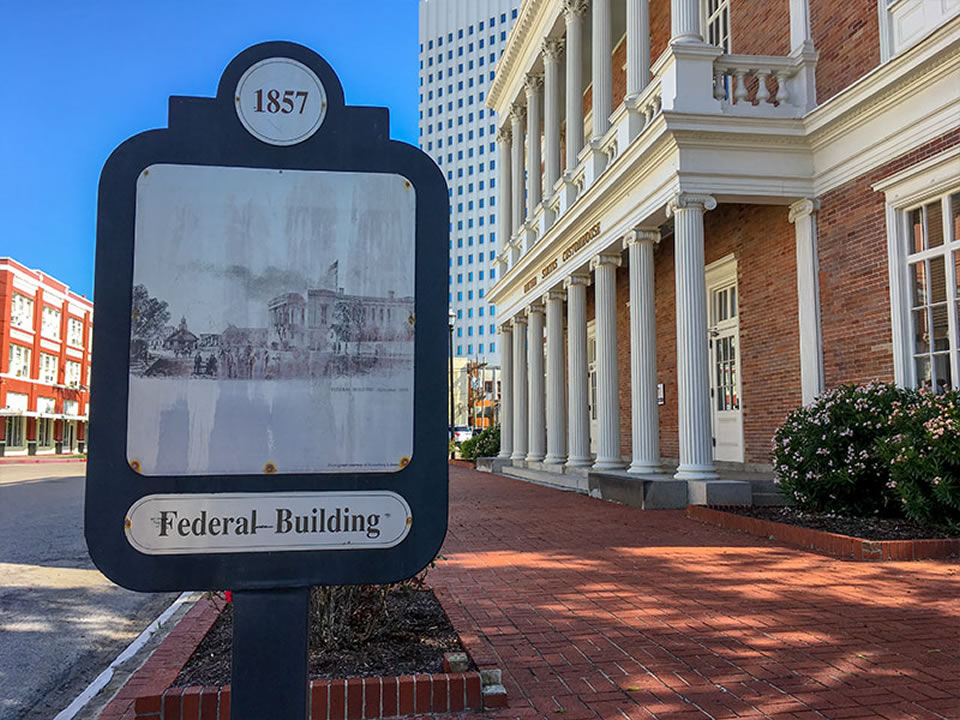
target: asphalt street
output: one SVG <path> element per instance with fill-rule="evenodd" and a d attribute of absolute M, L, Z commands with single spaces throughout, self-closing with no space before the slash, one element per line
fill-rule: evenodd
<path fill-rule="evenodd" d="M 69 704 L 120 652 L 176 598 L 176 594 L 144 594 L 128 591 L 113 584 L 97 571 L 87 553 L 83 536 L 82 509 L 84 463 L 58 463 L 52 464 L 0 465 L 0 720 L 48 720 Z"/>

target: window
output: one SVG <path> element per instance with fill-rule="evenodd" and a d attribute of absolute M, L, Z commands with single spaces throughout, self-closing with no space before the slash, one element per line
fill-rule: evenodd
<path fill-rule="evenodd" d="M 39 449 L 48 449 L 52 448 L 54 444 L 53 431 L 53 424 L 54 422 L 52 418 L 37 418 L 37 437 Z"/>
<path fill-rule="evenodd" d="M 702 15 L 702 25 L 706 41 L 710 44 L 720 48 L 726 53 L 730 53 L 731 44 L 730 43 L 729 0 L 707 0 L 701 3 Z"/>
<path fill-rule="evenodd" d="M 9 354 L 9 373 L 15 377 L 22 377 L 27 378 L 30 376 L 31 354 L 31 349 L 25 347 L 20 345 L 11 344 Z"/>
<path fill-rule="evenodd" d="M 900 2 L 893 0 L 886 0 L 886 7 L 880 9 L 880 29 L 881 61 L 885 61 L 915 44 L 927 35 L 935 28 L 941 25 L 957 12 L 958 7 L 955 2 L 937 2 L 929 0 L 911 0 Z"/>
<path fill-rule="evenodd" d="M 65 363 L 65 377 L 64 382 L 66 386 L 76 388 L 80 387 L 81 381 L 81 364 L 75 361 L 67 360 Z"/>
<path fill-rule="evenodd" d="M 57 381 L 58 357 L 54 355 L 46 353 L 41 353 L 40 358 L 40 381 L 47 384 L 55 384 Z"/>
<path fill-rule="evenodd" d="M 44 306 L 42 313 L 42 335 L 55 340 L 60 340 L 60 320 L 61 312 L 51 307 Z"/>
<path fill-rule="evenodd" d="M 18 293 L 14 293 L 12 301 L 12 311 L 11 315 L 12 325 L 17 328 L 24 330 L 33 331 L 33 309 L 34 303 L 33 299 Z"/>
<path fill-rule="evenodd" d="M 26 447 L 25 431 L 26 417 L 11 416 L 6 417 L 5 429 L 6 449 L 22 449 Z"/>
<path fill-rule="evenodd" d="M 945 195 L 907 211 L 910 234 L 906 239 L 909 319 L 915 383 L 917 387 L 939 392 L 960 386 L 957 381 L 960 368 L 960 343 L 958 339 L 958 316 L 960 263 L 960 191 L 949 195 Z"/>

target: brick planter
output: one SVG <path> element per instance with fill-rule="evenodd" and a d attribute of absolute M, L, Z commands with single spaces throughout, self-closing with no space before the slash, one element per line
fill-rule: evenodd
<path fill-rule="evenodd" d="M 838 557 L 868 561 L 945 559 L 960 557 L 960 539 L 950 539 L 874 541 L 739 515 L 725 511 L 721 508 L 689 505 L 687 509 L 687 517 L 703 523 L 760 537 L 767 537 L 802 549 L 818 551 Z"/>
<path fill-rule="evenodd" d="M 394 677 L 355 678 L 344 680 L 314 680 L 310 682 L 309 720 L 368 720 L 412 715 L 437 714 L 483 709 L 485 697 L 479 672 L 466 672 Z M 139 720 L 230 720 L 230 687 L 169 688 L 161 694 L 138 697 L 135 702 L 135 717 Z M 502 706 L 495 700 L 486 705 Z"/>

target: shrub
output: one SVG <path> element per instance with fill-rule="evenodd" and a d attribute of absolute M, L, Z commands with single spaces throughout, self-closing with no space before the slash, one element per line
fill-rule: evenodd
<path fill-rule="evenodd" d="M 459 450 L 461 459 L 468 460 L 475 460 L 475 449 L 477 438 L 473 437 L 460 443 Z"/>
<path fill-rule="evenodd" d="M 890 463 L 881 451 L 878 440 L 893 436 L 893 410 L 916 399 L 917 393 L 888 384 L 873 382 L 863 386 L 843 385 L 822 395 L 809 405 L 793 410 L 775 434 L 772 458 L 775 472 L 782 491 L 803 510 L 832 512 L 843 515 L 896 517 L 902 515 L 902 502 L 891 482 Z"/>
<path fill-rule="evenodd" d="M 941 525 L 960 531 L 960 394 L 952 391 L 941 395 L 920 393 L 909 403 L 894 404 L 892 418 L 894 433 L 878 442 L 880 453 L 889 462 L 890 476 L 887 488 L 898 495 L 904 514 L 918 524 Z"/>
<path fill-rule="evenodd" d="M 500 450 L 500 425 L 492 425 L 481 433 L 477 439 L 475 457 L 493 457 L 499 454 Z"/>

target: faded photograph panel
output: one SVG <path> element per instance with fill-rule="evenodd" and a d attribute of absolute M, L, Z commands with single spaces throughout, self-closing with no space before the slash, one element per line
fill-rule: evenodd
<path fill-rule="evenodd" d="M 415 191 L 400 175 L 171 165 L 153 165 L 138 179 L 130 358 L 127 452 L 131 466 L 146 475 L 295 473 L 300 472 L 378 472 L 402 469 L 413 453 L 413 407 Z"/>

